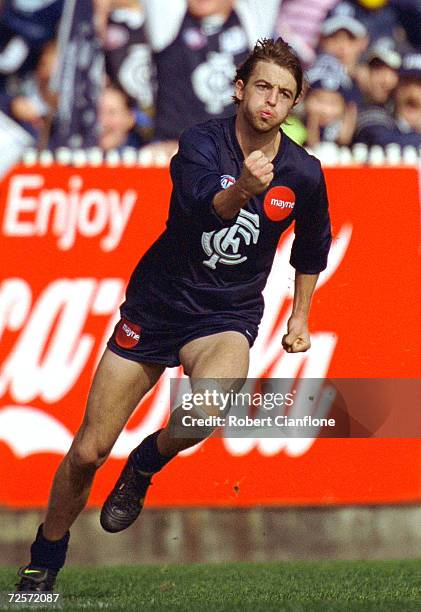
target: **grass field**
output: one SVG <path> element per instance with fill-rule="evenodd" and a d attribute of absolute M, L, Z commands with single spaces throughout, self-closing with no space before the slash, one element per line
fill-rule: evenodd
<path fill-rule="evenodd" d="M 62 572 L 57 590 L 61 595 L 60 609 L 69 610 L 89 609 L 102 610 L 190 612 L 201 611 L 279 611 L 366 610 L 383 612 L 421 610 L 421 560 L 402 561 L 357 562 L 349 561 L 293 562 L 253 564 L 242 563 L 198 565 L 144 566 L 85 568 L 69 567 Z M 15 581 L 15 568 L 4 568 L 0 569 L 0 591 L 4 602 L 6 593 L 11 591 Z M 0 609 L 24 609 L 19 605 L 6 605 Z M 57 607 L 49 605 L 41 609 Z"/>

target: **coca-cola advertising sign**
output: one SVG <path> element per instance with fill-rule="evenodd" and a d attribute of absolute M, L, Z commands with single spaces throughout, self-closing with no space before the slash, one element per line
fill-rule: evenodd
<path fill-rule="evenodd" d="M 53 473 L 68 448 L 80 422 L 93 373 L 118 318 L 118 307 L 124 296 L 125 285 L 136 262 L 164 228 L 171 188 L 168 170 L 129 167 L 73 168 L 55 165 L 51 167 L 17 167 L 0 183 L 1 245 L 0 325 L 1 347 L 0 384 L 0 504 L 15 507 L 45 506 Z M 286 354 L 281 343 L 292 304 L 294 271 L 288 263 L 293 236 L 292 230 L 282 237 L 265 292 L 266 309 L 257 341 L 251 352 L 250 376 L 284 379 L 365 378 L 417 378 L 420 363 L 419 204 L 418 174 L 415 169 L 359 168 L 326 169 L 334 236 L 328 268 L 320 276 L 311 311 L 312 348 L 308 353 Z M 419 480 L 413 468 L 421 449 L 418 439 L 368 439 L 270 438 L 249 436 L 216 438 L 187 450 L 158 476 L 148 501 L 151 505 L 219 505 L 359 503 L 401 502 L 421 499 Z M 168 369 L 123 430 L 106 465 L 99 470 L 89 504 L 101 505 L 130 450 L 168 419 L 170 380 L 183 376 L 180 368 Z"/>

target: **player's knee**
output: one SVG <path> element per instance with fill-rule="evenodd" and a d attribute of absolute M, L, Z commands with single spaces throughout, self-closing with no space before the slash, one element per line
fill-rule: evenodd
<path fill-rule="evenodd" d="M 236 393 L 240 390 L 244 383 L 244 379 L 235 378 L 227 379 L 216 379 L 191 379 L 191 385 L 193 392 L 192 396 L 193 404 L 192 410 L 198 418 L 209 416 L 214 417 L 219 417 L 226 416 L 235 401 Z"/>
<path fill-rule="evenodd" d="M 76 443 L 69 454 L 69 459 L 73 466 L 80 470 L 92 469 L 96 470 L 104 463 L 108 456 L 110 451 L 94 443 L 89 443 L 81 441 Z"/>

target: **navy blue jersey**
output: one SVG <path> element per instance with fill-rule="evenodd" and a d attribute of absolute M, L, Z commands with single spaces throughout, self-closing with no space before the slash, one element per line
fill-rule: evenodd
<path fill-rule="evenodd" d="M 130 281 L 122 311 L 131 321 L 145 321 L 145 312 L 149 324 L 189 324 L 210 316 L 216 321 L 233 314 L 257 326 L 263 313 L 263 299 L 262 295 L 281 234 L 295 221 L 295 237 L 291 254 L 291 264 L 301 273 L 316 274 L 326 267 L 331 235 L 325 182 L 319 162 L 283 133 L 279 150 L 274 160 L 274 180 L 266 192 L 249 200 L 234 219 L 224 221 L 213 208 L 213 196 L 239 179 L 245 160 L 235 134 L 235 116 L 223 119 L 214 119 L 185 131 L 181 137 L 179 151 L 170 164 L 173 188 L 166 230 L 145 254 L 137 266 Z"/>

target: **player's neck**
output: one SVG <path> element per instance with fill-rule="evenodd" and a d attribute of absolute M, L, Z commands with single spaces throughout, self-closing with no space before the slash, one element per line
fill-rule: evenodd
<path fill-rule="evenodd" d="M 281 132 L 279 128 L 277 128 L 270 132 L 264 133 L 257 132 L 249 123 L 245 121 L 241 115 L 237 115 L 236 124 L 236 136 L 245 159 L 254 151 L 259 150 L 269 159 L 272 161 L 278 152 L 281 141 Z"/>

